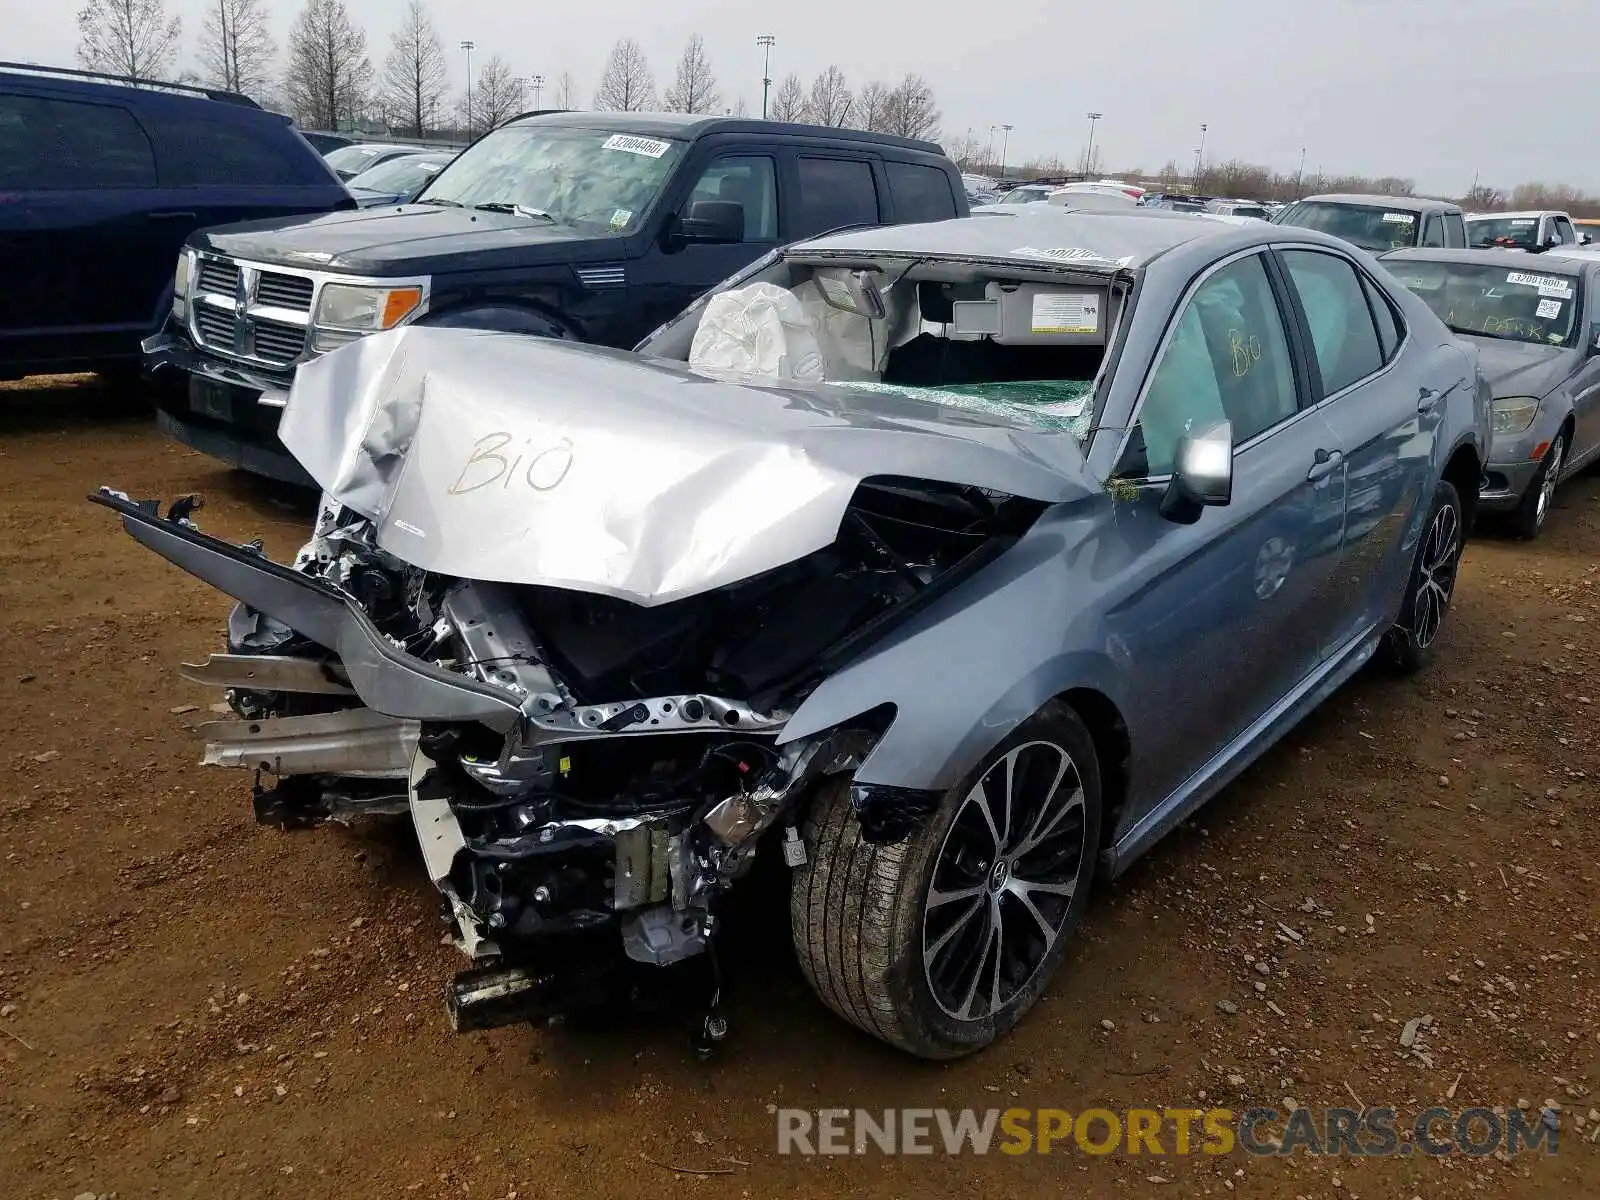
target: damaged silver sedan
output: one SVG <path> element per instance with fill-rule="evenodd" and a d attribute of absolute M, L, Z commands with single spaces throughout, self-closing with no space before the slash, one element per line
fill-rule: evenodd
<path fill-rule="evenodd" d="M 279 437 L 324 490 L 312 538 L 289 566 L 201 532 L 189 497 L 168 508 L 101 490 L 135 539 L 235 598 L 226 653 L 183 671 L 226 692 L 240 719 L 211 726 L 207 762 L 255 771 L 257 817 L 284 827 L 384 812 L 409 813 L 454 941 L 472 961 L 446 992 L 457 1029 L 534 1019 L 593 1002 L 625 972 L 715 958 L 720 914 L 760 853 L 792 869 L 792 942 L 817 995 L 845 1020 L 917 1056 L 952 1057 L 986 1046 L 1028 1011 L 1061 961 L 1095 876 L 1120 872 L 1374 655 L 1414 669 L 1434 650 L 1475 503 L 1487 433 L 1487 399 L 1473 358 L 1426 308 L 1356 250 L 1311 231 L 1134 214 L 1050 212 L 840 234 L 776 251 L 627 353 L 510 334 L 418 328 L 378 335 L 300 367 Z M 727 1031 L 713 985 L 700 1039 L 708 1047 Z"/>

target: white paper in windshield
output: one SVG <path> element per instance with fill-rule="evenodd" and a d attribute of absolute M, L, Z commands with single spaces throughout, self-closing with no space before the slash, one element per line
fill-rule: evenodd
<path fill-rule="evenodd" d="M 1382 219 L 1383 223 L 1390 223 L 1411 225 L 1415 223 L 1415 215 L 1408 213 L 1400 213 L 1390 212 L 1383 214 Z"/>
<path fill-rule="evenodd" d="M 1557 319 L 1561 313 L 1562 301 L 1554 299 L 1544 299 L 1539 302 L 1536 309 L 1536 318 L 1541 319 Z"/>
<path fill-rule="evenodd" d="M 671 147 L 671 142 L 630 135 L 616 134 L 607 139 L 603 144 L 604 149 L 631 153 L 657 159 L 663 156 Z"/>
<path fill-rule="evenodd" d="M 1038 334 L 1093 334 L 1099 330 L 1099 297 L 1092 293 L 1040 293 L 1033 296 L 1031 316 L 1031 332 Z"/>
<path fill-rule="evenodd" d="M 1539 296 L 1563 299 L 1570 299 L 1573 294 L 1572 281 L 1564 278 L 1521 272 L 1510 272 L 1507 276 L 1507 282 L 1516 285 L 1537 288 Z"/>

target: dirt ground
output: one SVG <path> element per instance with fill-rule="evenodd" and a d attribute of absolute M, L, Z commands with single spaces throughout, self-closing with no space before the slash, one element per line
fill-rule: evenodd
<path fill-rule="evenodd" d="M 407 1197 L 914 1196 L 1571 1197 L 1600 1195 L 1600 992 L 1599 804 L 1600 475 L 1570 484 L 1538 544 L 1485 536 L 1470 546 L 1438 665 L 1411 681 L 1361 677 L 1092 906 L 1078 953 L 1013 1037 L 967 1061 L 935 1066 L 903 1058 L 833 1019 L 808 993 L 789 953 L 782 898 L 752 894 L 728 948 L 731 1039 L 714 1062 L 693 1059 L 688 1009 L 630 1025 L 525 1027 L 454 1036 L 442 1013 L 442 986 L 456 969 L 405 824 L 284 834 L 252 823 L 245 774 L 198 767 L 192 724 L 220 697 L 177 679 L 172 668 L 219 648 L 227 601 L 135 544 L 84 494 L 104 482 L 141 497 L 204 493 L 203 528 L 287 555 L 304 539 L 309 509 L 165 441 L 124 399 L 77 378 L 0 388 L 0 622 L 8 652 L 0 687 L 0 1197 Z M 807 1158 L 777 1154 L 774 1107 L 1003 1107 L 1356 1105 L 1428 1107 L 1561 1104 L 1560 1153 L 1450 1160 L 1032 1155 Z M 1404 1023 L 1426 1013 L 1434 1019 L 1411 1049 L 1400 1046 Z"/>

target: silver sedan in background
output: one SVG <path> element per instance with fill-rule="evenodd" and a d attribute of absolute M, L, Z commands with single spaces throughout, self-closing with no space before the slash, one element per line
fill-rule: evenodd
<path fill-rule="evenodd" d="M 1478 347 L 1481 367 L 1493 391 L 1493 438 L 1480 502 L 1485 511 L 1508 513 L 1520 536 L 1535 537 L 1547 519 L 1558 484 L 1600 457 L 1600 292 L 1600 255 L 1552 251 L 1531 261 L 1482 250 L 1411 249 L 1385 255 L 1385 265 L 1459 336 Z"/>

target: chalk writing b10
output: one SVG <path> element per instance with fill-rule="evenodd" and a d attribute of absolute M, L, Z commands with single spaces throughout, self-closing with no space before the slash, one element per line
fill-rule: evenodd
<path fill-rule="evenodd" d="M 503 490 L 509 490 L 514 481 L 536 492 L 551 492 L 564 481 L 573 466 L 573 444 L 564 437 L 549 445 L 537 445 L 526 441 L 512 453 L 506 453 L 515 437 L 510 432 L 497 431 L 480 437 L 474 444 L 456 480 L 447 490 L 447 495 L 456 496 L 472 493 L 499 484 Z"/>

